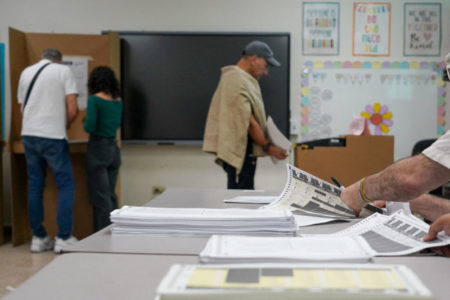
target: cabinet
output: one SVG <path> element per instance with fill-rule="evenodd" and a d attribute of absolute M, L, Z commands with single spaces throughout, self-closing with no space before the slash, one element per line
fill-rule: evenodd
<path fill-rule="evenodd" d="M 357 136 L 349 135 L 345 137 L 345 146 L 317 146 L 311 149 L 305 148 L 298 146 L 295 150 L 295 166 L 322 179 L 334 184 L 329 177 L 336 177 L 345 187 L 368 175 L 375 173 L 383 169 L 392 163 L 394 158 L 394 136 Z"/>

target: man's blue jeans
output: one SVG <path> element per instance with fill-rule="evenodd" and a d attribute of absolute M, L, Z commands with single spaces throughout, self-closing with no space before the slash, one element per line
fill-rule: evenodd
<path fill-rule="evenodd" d="M 68 145 L 66 139 L 51 139 L 32 136 L 22 136 L 22 140 L 25 147 L 25 154 L 27 166 L 28 182 L 28 205 L 30 225 L 34 235 L 40 238 L 47 236 L 46 231 L 42 223 L 44 218 L 43 193 L 47 168 L 48 167 L 53 174 L 58 190 L 58 207 L 57 211 L 58 237 L 65 239 L 70 238 L 73 228 L 74 183 Z"/>

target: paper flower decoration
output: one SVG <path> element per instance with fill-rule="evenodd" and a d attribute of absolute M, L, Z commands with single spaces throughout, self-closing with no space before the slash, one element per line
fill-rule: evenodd
<path fill-rule="evenodd" d="M 380 135 L 385 134 L 389 132 L 389 128 L 393 125 L 392 117 L 393 117 L 392 113 L 388 111 L 388 107 L 384 104 L 382 107 L 380 103 L 374 103 L 374 106 L 368 105 L 365 107 L 365 111 L 362 112 L 361 115 L 362 116 L 369 120 L 369 122 L 375 126 L 375 135 Z"/>

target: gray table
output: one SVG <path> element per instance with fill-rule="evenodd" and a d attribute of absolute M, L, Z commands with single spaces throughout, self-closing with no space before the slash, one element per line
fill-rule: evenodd
<path fill-rule="evenodd" d="M 154 299 L 157 286 L 172 264 L 176 263 L 187 264 L 195 264 L 198 258 L 191 256 L 147 255 L 113 254 L 83 253 L 72 253 L 61 255 L 21 285 L 13 292 L 7 295 L 3 300 L 28 299 L 43 299 L 47 300 L 56 299 L 74 300 L 83 299 L 106 299 L 110 300 L 121 299 L 145 300 Z M 448 281 L 450 277 L 450 259 L 439 257 L 392 257 L 390 258 L 375 258 L 376 263 L 385 264 L 403 264 L 411 268 L 431 291 L 436 299 L 441 300 L 448 299 L 450 292 Z"/>
<path fill-rule="evenodd" d="M 157 286 L 172 264 L 178 263 L 187 264 L 197 264 L 197 258 L 192 256 L 137 255 L 117 254 L 71 253 L 61 255 L 51 262 L 37 273 L 19 286 L 16 290 L 6 295 L 2 300 L 37 299 L 54 300 L 107 299 L 112 300 L 116 299 L 149 300 L 154 299 Z"/>
<path fill-rule="evenodd" d="M 176 237 L 158 237 L 146 235 L 111 235 L 111 226 L 110 226 L 64 249 L 64 252 L 112 253 L 158 254 L 185 255 L 198 255 L 206 244 L 208 238 Z M 280 192 L 251 191 L 218 189 L 179 189 L 171 188 L 148 203 L 145 206 L 162 207 L 217 208 L 228 208 L 232 207 L 249 208 L 255 208 L 261 206 L 253 204 L 245 204 L 225 203 L 222 201 L 239 195 L 253 195 L 276 196 Z M 352 224 L 348 222 L 335 221 L 331 223 L 304 227 L 299 228 L 299 233 L 330 233 L 338 231 L 347 227 Z"/>
<path fill-rule="evenodd" d="M 109 227 L 65 249 L 65 251 L 84 253 L 72 253 L 64 254 L 56 259 L 4 298 L 5 300 L 20 299 L 154 299 L 156 286 L 166 273 L 170 265 L 177 263 L 189 264 L 197 262 L 197 255 L 203 248 L 206 242 L 206 238 L 164 238 L 144 236 L 111 235 Z M 403 264 L 411 268 L 431 291 L 438 300 L 448 299 L 450 288 L 448 281 L 450 277 L 450 259 L 440 257 L 408 256 L 400 257 L 375 258 L 373 263 L 382 264 Z M 255 207 L 255 205 L 224 204 L 222 199 L 244 194 L 240 191 L 182 189 L 170 189 L 152 201 L 147 205 L 161 207 Z M 333 232 L 348 227 L 350 223 L 336 222 L 335 223 L 310 226 L 301 228 L 300 233 L 326 233 Z M 245 192 L 254 195 L 277 195 L 273 193 L 260 192 Z"/>
<path fill-rule="evenodd" d="M 421 280 L 437 300 L 450 299 L 450 287 L 449 283 L 450 275 L 450 258 L 431 256 L 404 256 L 400 257 L 374 257 L 374 263 L 379 264 L 400 264 L 405 265 L 411 269 Z"/>

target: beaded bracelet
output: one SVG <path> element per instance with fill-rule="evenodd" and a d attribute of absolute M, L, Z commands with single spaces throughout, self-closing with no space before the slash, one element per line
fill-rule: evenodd
<path fill-rule="evenodd" d="M 364 183 L 367 177 L 365 177 L 361 180 L 360 184 L 360 188 L 359 190 L 361 198 L 367 203 L 370 203 L 374 201 L 375 200 L 370 199 L 364 192 Z"/>

